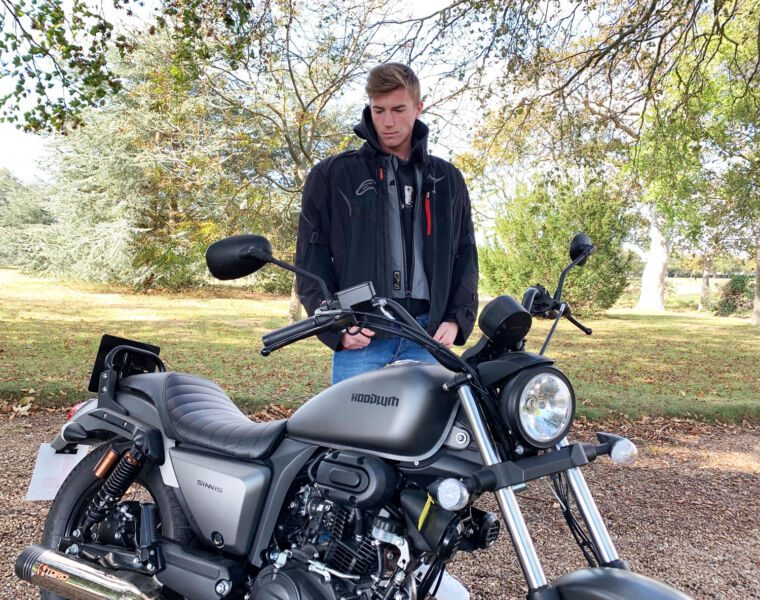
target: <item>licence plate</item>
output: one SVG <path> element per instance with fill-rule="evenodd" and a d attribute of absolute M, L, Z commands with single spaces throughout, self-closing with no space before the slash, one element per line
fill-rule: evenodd
<path fill-rule="evenodd" d="M 87 454 L 89 449 L 89 445 L 77 445 L 75 453 L 56 453 L 49 443 L 42 443 L 39 449 L 32 477 L 26 497 L 26 501 L 53 500 L 64 480 L 73 469 Z"/>

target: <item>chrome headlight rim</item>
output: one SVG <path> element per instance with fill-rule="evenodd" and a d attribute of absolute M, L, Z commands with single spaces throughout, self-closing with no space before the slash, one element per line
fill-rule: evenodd
<path fill-rule="evenodd" d="M 510 430 L 517 436 L 519 442 L 532 449 L 541 450 L 556 446 L 568 433 L 574 421 L 576 406 L 575 392 L 567 376 L 551 364 L 523 370 L 504 386 L 500 394 L 499 406 L 502 417 Z M 549 375 L 559 378 L 568 388 L 570 399 L 570 410 L 566 413 L 567 417 L 562 426 L 550 439 L 536 439 L 526 428 L 520 416 L 520 402 L 523 391 L 532 379 L 542 375 Z"/>

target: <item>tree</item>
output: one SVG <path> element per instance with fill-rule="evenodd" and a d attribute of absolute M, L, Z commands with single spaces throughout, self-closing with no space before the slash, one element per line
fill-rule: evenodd
<path fill-rule="evenodd" d="M 399 0 L 371 0 L 359 3 L 350 0 L 322 1 L 314 3 L 261 0 L 174 0 L 159 4 L 150 32 L 167 31 L 183 44 L 186 56 L 220 59 L 231 71 L 281 51 L 281 46 L 266 46 L 277 29 L 295 31 L 301 15 L 307 14 L 330 27 L 334 50 L 345 40 L 347 50 L 364 35 L 366 41 L 383 29 L 391 34 L 374 41 L 374 55 L 414 62 L 445 63 L 447 68 L 435 74 L 445 82 L 444 74 L 455 74 L 460 88 L 467 88 L 475 71 L 483 67 L 482 59 L 489 55 L 488 45 L 482 43 L 486 33 L 498 29 L 499 23 L 491 18 L 484 26 L 457 13 L 458 2 L 423 16 L 410 16 L 410 6 Z M 94 0 L 94 7 L 83 0 L 76 0 L 70 5 L 62 0 L 0 0 L 0 76 L 15 85 L 0 99 L 1 117 L 33 131 L 70 129 L 82 123 L 81 112 L 88 107 L 104 106 L 109 96 L 119 93 L 124 83 L 119 74 L 112 69 L 108 56 L 115 49 L 123 56 L 133 51 L 144 41 L 126 34 L 115 16 L 131 16 L 134 8 L 143 4 L 132 0 Z M 471 44 L 461 44 L 463 52 L 448 53 L 451 39 L 464 40 L 463 31 L 474 35 Z M 460 93 L 445 83 L 435 94 L 440 98 Z M 308 38 L 289 38 L 286 47 L 307 42 Z M 401 20 L 392 19 L 389 15 L 404 15 Z M 351 29 L 357 27 L 361 30 L 361 36 Z"/>
<path fill-rule="evenodd" d="M 714 15 L 707 14 L 703 5 L 691 3 L 661 7 L 656 2 L 636 7 L 624 2 L 607 5 L 607 17 L 587 26 L 588 35 L 566 37 L 545 49 L 543 67 L 537 70 L 533 87 L 518 94 L 516 87 L 530 88 L 532 82 L 513 77 L 504 85 L 513 86 L 491 127 L 497 139 L 509 130 L 517 133 L 513 148 L 525 149 L 518 136 L 527 128 L 535 138 L 536 124 L 552 135 L 539 134 L 545 155 L 567 154 L 586 160 L 590 155 L 588 145 L 597 145 L 599 155 L 610 153 L 613 158 L 628 150 L 637 168 L 629 172 L 631 190 L 640 190 L 640 209 L 650 222 L 650 250 L 648 264 L 643 274 L 640 307 L 659 310 L 664 309 L 664 279 L 674 239 L 705 246 L 705 253 L 724 247 L 737 238 L 736 227 L 730 224 L 732 212 L 709 166 L 718 156 L 708 120 L 722 102 L 731 104 L 752 95 L 756 86 L 758 17 L 751 4 L 737 2 L 716 8 Z M 641 47 L 641 33 L 649 36 L 653 52 Z M 718 90 L 715 82 L 728 78 L 732 84 Z M 635 24 L 628 30 L 615 32 L 622 23 Z"/>
<path fill-rule="evenodd" d="M 760 252 L 760 160 L 760 87 L 754 78 L 747 84 L 746 69 L 754 69 L 760 55 L 760 48 L 751 42 L 760 24 L 760 17 L 755 10 L 747 9 L 740 14 L 741 18 L 729 27 L 726 34 L 739 41 L 732 47 L 715 47 L 716 58 L 710 69 L 705 69 L 702 74 L 700 105 L 692 100 L 686 106 L 687 110 L 700 116 L 702 143 L 710 160 L 706 161 L 705 168 L 712 182 L 716 199 L 711 210 L 702 209 L 702 213 L 708 216 L 706 232 L 719 228 L 724 250 L 745 251 L 757 257 Z M 760 324 L 760 297 L 756 288 L 752 321 L 754 325 Z M 756 261 L 756 275 L 760 275 Z"/>
<path fill-rule="evenodd" d="M 91 7 L 83 0 L 74 0 L 69 7 L 61 0 L 0 0 L 0 79 L 12 83 L 10 91 L 0 90 L 0 105 L 3 120 L 18 123 L 28 130 L 61 130 L 81 124 L 81 111 L 88 106 L 103 106 L 107 95 L 118 92 L 123 84 L 110 68 L 106 59 L 107 52 L 113 47 L 123 54 L 132 48 L 124 34 L 114 34 L 114 25 L 104 17 L 102 12 Z M 129 0 L 114 0 L 113 5 L 130 13 Z"/>
<path fill-rule="evenodd" d="M 644 310 L 664 311 L 665 280 L 672 247 L 672 238 L 678 231 L 680 225 L 699 229 L 698 208 L 705 195 L 701 147 L 699 140 L 690 135 L 691 117 L 678 111 L 657 114 L 647 126 L 636 149 L 635 176 L 640 177 L 644 188 L 642 201 L 648 212 L 650 251 L 642 277 L 641 292 L 637 307 Z"/>
<path fill-rule="evenodd" d="M 219 112 L 210 98 L 202 93 L 194 78 L 176 60 L 177 49 L 168 40 L 157 37 L 116 66 L 127 86 L 103 108 L 85 111 L 89 126 L 72 130 L 58 139 L 54 167 L 55 180 L 50 207 L 55 219 L 29 254 L 27 266 L 53 274 L 139 286 L 182 287 L 199 281 L 205 274 L 203 252 L 212 241 L 239 229 L 255 228 L 264 232 L 274 229 L 275 211 L 264 209 L 273 200 L 269 189 L 244 184 L 245 174 L 233 163 L 235 141 L 219 125 Z"/>
<path fill-rule="evenodd" d="M 0 266 L 16 266 L 23 261 L 28 239 L 33 233 L 51 222 L 51 218 L 45 198 L 43 189 L 35 185 L 26 185 L 16 178 L 6 169 L 0 169 L 0 235 L 4 241 L 0 248 Z"/>
<path fill-rule="evenodd" d="M 445 69 L 471 61 L 471 57 L 436 55 L 440 40 L 423 41 L 415 36 L 412 23 L 399 24 L 381 36 L 381 30 L 389 26 L 387 17 L 398 4 L 387 0 L 353 3 L 318 0 L 307 4 L 291 1 L 281 2 L 277 8 L 260 13 L 253 24 L 240 18 L 241 31 L 215 16 L 213 3 L 197 3 L 192 14 L 192 31 L 199 43 L 189 47 L 185 57 L 188 68 L 197 74 L 199 84 L 217 99 L 222 125 L 234 133 L 240 144 L 235 160 L 256 166 L 247 169 L 249 183 L 272 188 L 281 199 L 280 213 L 284 219 L 276 249 L 293 256 L 301 193 L 308 171 L 319 160 L 358 144 L 351 131 L 358 118 L 360 106 L 346 101 L 348 91 L 358 92 L 370 67 L 389 59 L 403 59 L 415 67 L 424 59 L 425 68 L 445 75 Z M 437 84 L 428 89 L 425 97 L 426 113 L 446 118 L 445 106 L 469 89 L 468 79 L 442 77 L 452 85 Z M 291 318 L 295 318 L 300 305 L 294 289 L 291 298 Z"/>
<path fill-rule="evenodd" d="M 715 44 L 736 45 L 736 40 L 727 33 L 729 26 L 742 18 L 750 2 L 739 0 L 710 4 L 702 0 L 682 2 L 619 0 L 601 6 L 589 0 L 569 4 L 540 0 L 502 3 L 477 0 L 454 0 L 426 14 L 413 14 L 408 4 L 399 1 L 361 3 L 374 17 L 367 23 L 399 35 L 401 46 L 394 41 L 386 54 L 414 62 L 431 59 L 447 62 L 446 72 L 457 75 L 469 88 L 479 81 L 503 98 L 516 98 L 512 108 L 532 106 L 549 96 L 565 99 L 579 94 L 600 114 L 610 119 L 628 115 L 634 106 L 656 102 L 662 82 L 677 68 L 691 94 L 699 91 L 693 70 L 712 61 Z M 68 11 L 61 0 L 38 0 L 28 3 L 2 0 L 4 37 L 0 45 L 1 74 L 17 84 L 4 100 L 6 118 L 17 119 L 23 111 L 24 97 L 36 93 L 43 99 L 23 117 L 27 127 L 34 129 L 71 125 L 85 106 L 101 103 L 105 96 L 118 91 L 122 81 L 109 68 L 105 58 L 110 45 L 126 52 L 134 48 L 126 37 L 118 33 L 104 11 L 89 7 L 83 0 L 76 0 Z M 174 0 L 162 4 L 156 12 L 156 27 L 170 29 L 187 42 L 188 49 L 210 56 L 222 52 L 229 58 L 241 59 L 251 39 L 254 45 L 263 31 L 260 24 L 277 22 L 280 13 L 288 13 L 295 3 L 262 0 L 219 2 L 215 0 Z M 332 14 L 350 13 L 361 5 L 341 0 L 323 5 Z M 217 23 L 214 29 L 224 33 L 221 40 L 205 36 L 208 22 Z M 128 14 L 132 5 L 129 0 L 105 2 Z M 743 80 L 751 81 L 758 75 L 756 66 L 743 74 Z M 624 97 L 609 93 L 623 84 L 630 93 Z M 51 84 L 62 93 L 57 97 L 44 97 Z M 499 69 L 502 75 L 494 79 L 488 67 Z M 547 82 L 543 75 L 554 74 L 555 82 Z M 491 94 L 484 91 L 479 96 L 487 102 Z M 708 26 L 695 27 L 702 18 Z M 462 49 L 452 53 L 452 43 Z"/>

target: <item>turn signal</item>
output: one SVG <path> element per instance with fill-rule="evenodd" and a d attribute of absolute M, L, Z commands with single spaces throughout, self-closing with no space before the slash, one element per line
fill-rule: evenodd
<path fill-rule="evenodd" d="M 453 478 L 449 478 L 440 482 L 437 487 L 435 495 L 437 503 L 444 509 L 450 511 L 458 511 L 465 507 L 469 503 L 470 497 L 469 493 L 465 485 L 459 480 Z"/>
<path fill-rule="evenodd" d="M 634 443 L 627 439 L 623 438 L 616 441 L 611 449 L 610 456 L 613 461 L 619 464 L 628 466 L 634 464 L 638 457 L 638 450 Z"/>

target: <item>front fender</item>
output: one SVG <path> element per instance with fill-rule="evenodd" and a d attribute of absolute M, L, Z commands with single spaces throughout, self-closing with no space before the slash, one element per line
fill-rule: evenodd
<path fill-rule="evenodd" d="M 552 587 L 558 590 L 561 600 L 691 600 L 690 597 L 662 583 L 648 577 L 625 570 L 613 568 L 590 568 L 573 572 L 562 576 L 553 582 Z"/>

